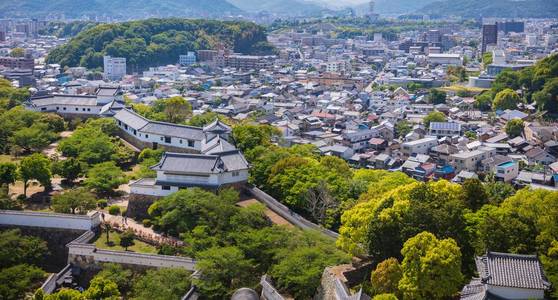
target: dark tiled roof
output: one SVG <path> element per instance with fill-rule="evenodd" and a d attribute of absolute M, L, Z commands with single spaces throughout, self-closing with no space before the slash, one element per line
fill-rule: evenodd
<path fill-rule="evenodd" d="M 156 121 L 152 121 L 140 115 L 129 109 L 124 108 L 118 111 L 114 116 L 115 119 L 121 121 L 134 129 L 153 134 L 157 134 L 163 136 L 169 136 L 187 139 L 198 140 L 202 140 L 205 136 L 202 130 L 203 128 Z"/>
<path fill-rule="evenodd" d="M 224 133 L 228 133 L 231 132 L 231 128 L 227 125 L 222 122 L 218 119 L 215 119 L 213 122 L 203 127 L 203 131 L 206 132 Z"/>
<path fill-rule="evenodd" d="M 191 154 L 166 152 L 161 159 L 159 163 L 150 168 L 157 171 L 160 170 L 173 173 L 186 173 L 209 174 L 242 170 L 248 169 L 249 165 L 245 158 L 239 150 L 233 150 L 212 155 L 202 154 Z"/>
<path fill-rule="evenodd" d="M 149 120 L 130 110 L 125 108 L 117 112 L 114 116 L 115 119 L 122 122 L 131 127 L 137 130 L 141 129 L 149 123 Z"/>
<path fill-rule="evenodd" d="M 477 269 L 482 282 L 487 284 L 506 287 L 510 287 L 532 289 L 548 289 L 550 285 L 545 276 L 538 258 L 534 255 L 526 255 L 512 254 L 493 252 L 488 252 L 487 254 L 476 259 Z"/>
<path fill-rule="evenodd" d="M 140 130 L 147 133 L 162 135 L 163 136 L 169 136 L 187 139 L 198 140 L 202 140 L 205 136 L 200 128 L 188 126 L 169 123 L 163 122 L 159 122 L 151 121 L 144 127 Z"/>

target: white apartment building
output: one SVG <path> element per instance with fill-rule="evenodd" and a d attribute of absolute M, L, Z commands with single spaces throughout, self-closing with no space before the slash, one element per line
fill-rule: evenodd
<path fill-rule="evenodd" d="M 420 154 L 429 154 L 430 149 L 438 145 L 438 138 L 429 136 L 415 141 L 405 142 L 401 144 L 401 151 L 404 155 L 409 156 Z"/>
<path fill-rule="evenodd" d="M 122 79 L 126 74 L 126 58 L 113 57 L 109 56 L 104 56 L 103 60 L 104 62 L 104 79 L 112 81 L 117 81 Z"/>
<path fill-rule="evenodd" d="M 492 148 L 482 147 L 477 150 L 458 153 L 450 155 L 450 165 L 454 167 L 457 173 L 463 170 L 471 172 L 476 172 L 479 168 L 479 166 L 483 160 L 492 157 L 496 155 L 496 150 Z"/>
<path fill-rule="evenodd" d="M 189 51 L 188 51 L 186 55 L 179 55 L 179 64 L 183 66 L 189 66 L 195 64 L 196 62 L 197 61 L 195 52 Z"/>

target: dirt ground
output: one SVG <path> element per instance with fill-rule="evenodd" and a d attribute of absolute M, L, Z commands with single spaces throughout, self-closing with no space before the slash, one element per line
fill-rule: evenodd
<path fill-rule="evenodd" d="M 59 159 L 63 159 L 62 155 L 57 151 L 58 141 L 51 144 L 45 148 L 42 152 L 45 155 L 51 158 L 55 156 L 61 158 Z M 64 131 L 60 133 L 60 138 L 63 139 L 68 137 L 72 135 L 74 131 Z"/>
<path fill-rule="evenodd" d="M 289 227 L 294 227 L 292 224 L 282 217 L 268 208 L 267 207 L 264 213 L 266 214 L 266 215 L 274 224 L 279 225 L 285 225 Z M 258 200 L 254 199 L 249 199 L 241 201 L 236 204 L 241 207 L 246 207 L 253 204 L 260 203 Z"/>

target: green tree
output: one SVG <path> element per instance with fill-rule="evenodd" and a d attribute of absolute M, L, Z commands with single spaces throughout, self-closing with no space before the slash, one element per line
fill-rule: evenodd
<path fill-rule="evenodd" d="M 23 158 L 20 164 L 19 169 L 19 175 L 22 180 L 24 184 L 24 194 L 26 197 L 27 188 L 30 180 L 36 179 L 45 189 L 49 189 L 51 186 L 51 178 L 50 161 L 44 154 L 35 153 L 30 156 Z"/>
<path fill-rule="evenodd" d="M 412 127 L 408 121 L 404 120 L 398 122 L 395 126 L 396 135 L 399 137 L 403 137 L 407 135 L 408 133 L 412 131 Z"/>
<path fill-rule="evenodd" d="M 95 276 L 91 281 L 88 289 L 83 292 L 84 297 L 89 300 L 116 300 L 120 299 L 120 293 L 117 286 L 114 282 L 107 279 L 99 276 Z"/>
<path fill-rule="evenodd" d="M 493 104 L 493 109 L 495 110 L 516 109 L 518 104 L 522 101 L 521 100 L 518 94 L 513 90 L 508 88 L 501 91 L 497 93 L 494 99 Z"/>
<path fill-rule="evenodd" d="M 489 202 L 494 205 L 498 205 L 505 199 L 514 195 L 516 191 L 514 187 L 511 184 L 498 181 L 494 182 L 489 182 L 485 184 L 485 189 L 489 197 Z"/>
<path fill-rule="evenodd" d="M 78 188 L 74 189 L 68 190 L 60 194 L 53 196 L 52 201 L 52 206 L 54 211 L 62 213 L 70 213 L 75 214 L 77 211 L 81 214 L 86 214 L 88 211 L 96 208 L 96 199 L 94 195 L 84 188 Z"/>
<path fill-rule="evenodd" d="M 49 295 L 45 295 L 44 300 L 86 300 L 85 296 L 77 290 L 72 289 L 68 288 L 63 288 L 61 289 L 55 293 Z M 40 300 L 38 299 L 32 299 L 35 300 Z"/>
<path fill-rule="evenodd" d="M 9 162 L 4 162 L 6 163 L 0 163 L 0 185 L 5 185 L 14 184 L 17 177 L 17 165 L 13 163 Z"/>
<path fill-rule="evenodd" d="M 25 50 L 23 48 L 17 47 L 19 48 L 13 48 L 10 53 L 10 56 L 15 57 L 23 57 L 25 54 Z"/>
<path fill-rule="evenodd" d="M 346 255 L 324 247 L 309 247 L 301 246 L 293 249 L 286 249 L 278 253 L 280 258 L 278 263 L 272 267 L 270 273 L 277 287 L 288 290 L 296 299 L 309 299 L 315 294 L 316 290 L 320 283 L 321 275 L 325 267 L 339 264 L 347 261 Z"/>
<path fill-rule="evenodd" d="M 119 264 L 113 263 L 106 263 L 102 265 L 102 270 L 95 275 L 107 279 L 117 284 L 119 290 L 121 295 L 126 296 L 129 291 L 131 290 L 133 281 L 133 274 L 131 270 L 123 267 Z M 162 292 L 164 289 L 156 289 L 157 292 Z"/>
<path fill-rule="evenodd" d="M 191 273 L 186 270 L 177 268 L 163 268 L 155 270 L 148 270 L 145 275 L 141 276 L 133 282 L 133 287 L 132 298 L 138 300 L 155 300 L 178 299 L 185 295 L 190 288 L 191 284 Z"/>
<path fill-rule="evenodd" d="M 481 181 L 477 179 L 472 178 L 465 180 L 462 186 L 462 198 L 464 202 L 470 209 L 475 210 L 480 209 L 483 205 L 488 204 L 489 200 L 489 196 L 486 191 Z"/>
<path fill-rule="evenodd" d="M 461 252 L 455 241 L 451 238 L 439 240 L 432 234 L 428 232 L 422 232 L 406 241 L 401 252 L 404 258 L 402 264 L 403 277 L 399 283 L 399 287 L 405 298 L 414 299 L 441 299 L 448 298 L 457 294 L 461 285 L 463 278 L 461 271 Z"/>
<path fill-rule="evenodd" d="M 485 52 L 487 53 L 483 53 L 482 58 L 482 62 L 485 68 L 490 64 L 492 64 L 493 60 L 493 57 L 492 52 Z"/>
<path fill-rule="evenodd" d="M 14 200 L 9 194 L 9 188 L 7 184 L 3 184 L 1 185 L 0 186 L 0 209 L 7 210 L 19 210 L 23 209 L 22 204 L 20 200 L 16 198 Z"/>
<path fill-rule="evenodd" d="M 444 91 L 436 89 L 430 89 L 429 95 L 430 101 L 433 104 L 439 104 L 446 103 L 446 99 L 447 95 Z"/>
<path fill-rule="evenodd" d="M 181 123 L 185 121 L 192 113 L 192 107 L 190 103 L 181 97 L 177 96 L 178 97 L 174 97 L 167 99 L 163 100 L 162 105 L 163 107 L 161 111 L 164 113 L 168 122 L 177 123 Z M 155 110 L 157 107 L 157 103 L 155 103 Z"/>
<path fill-rule="evenodd" d="M 84 173 L 85 167 L 84 163 L 75 158 L 71 157 L 66 159 L 62 160 L 55 161 L 52 166 L 52 173 L 59 175 L 67 180 L 65 181 L 72 183 Z"/>
<path fill-rule="evenodd" d="M 127 230 L 121 234 L 120 239 L 120 246 L 124 247 L 125 249 L 126 252 L 128 248 L 128 247 L 132 246 L 135 244 L 134 241 L 135 236 L 133 231 L 129 229 Z"/>
<path fill-rule="evenodd" d="M 236 289 L 247 286 L 251 286 L 257 283 L 257 279 L 252 276 L 251 270 L 254 263 L 250 260 L 246 258 L 241 250 L 235 247 L 230 246 L 228 247 L 219 247 L 211 248 L 198 254 L 197 267 L 201 274 L 200 279 L 194 279 L 194 283 L 200 290 L 203 295 L 211 299 L 222 299 L 231 295 Z"/>
<path fill-rule="evenodd" d="M 116 188 L 121 184 L 125 183 L 126 179 L 124 174 L 120 168 L 116 166 L 114 162 L 105 162 L 94 165 L 89 169 L 87 173 L 87 177 L 85 181 L 85 185 L 94 190 L 100 194 L 110 194 Z"/>
<path fill-rule="evenodd" d="M 280 132 L 275 128 L 271 126 L 267 125 L 260 125 L 240 124 L 233 127 L 232 131 L 232 135 L 237 147 L 243 151 L 247 151 L 253 149 L 257 146 L 263 145 L 264 146 L 271 144 L 272 139 L 279 136 Z"/>
<path fill-rule="evenodd" d="M 423 122 L 426 128 L 429 128 L 431 122 L 443 122 L 447 121 L 447 119 L 445 115 L 441 112 L 437 111 L 434 111 L 430 113 L 425 117 L 424 116 Z"/>
<path fill-rule="evenodd" d="M 492 107 L 492 105 L 493 95 L 491 91 L 487 91 L 475 96 L 475 101 L 474 106 L 478 109 L 482 111 L 490 111 Z"/>
<path fill-rule="evenodd" d="M 373 297 L 372 300 L 398 300 L 398 298 L 393 294 L 380 294 Z"/>
<path fill-rule="evenodd" d="M 11 300 L 17 300 L 24 299 L 26 293 L 32 291 L 41 285 L 43 278 L 44 280 L 45 275 L 44 271 L 36 267 L 24 264 L 21 264 L 6 268 L 0 270 L 0 293 L 0 299 Z"/>
<path fill-rule="evenodd" d="M 523 132 L 524 124 L 523 120 L 519 119 L 514 119 L 507 122 L 505 127 L 505 131 L 511 139 L 518 136 L 521 136 Z"/>
<path fill-rule="evenodd" d="M 36 237 L 22 235 L 20 229 L 13 229 L 11 230 L 7 230 L 0 232 L 0 268 L 5 268 L 20 264 L 26 264 L 33 265 L 37 264 L 43 260 L 49 252 L 46 242 Z"/>
<path fill-rule="evenodd" d="M 518 73 L 508 69 L 507 69 L 502 72 L 498 74 L 495 80 L 492 84 L 491 89 L 494 95 L 506 89 L 517 90 L 521 88 L 519 80 L 519 76 Z"/>
<path fill-rule="evenodd" d="M 22 128 L 14 132 L 13 133 L 9 140 L 12 144 L 21 148 L 26 152 L 37 152 L 43 149 L 56 139 L 56 135 L 48 129 L 46 124 L 41 123 L 37 123 L 30 127 Z"/>
<path fill-rule="evenodd" d="M 402 273 L 401 266 L 396 258 L 390 258 L 383 261 L 377 265 L 375 270 L 372 272 L 371 277 L 372 288 L 373 288 L 375 294 L 399 294 L 398 285 L 402 277 Z"/>

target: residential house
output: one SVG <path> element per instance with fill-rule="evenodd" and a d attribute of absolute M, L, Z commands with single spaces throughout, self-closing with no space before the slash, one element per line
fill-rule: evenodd
<path fill-rule="evenodd" d="M 429 135 L 433 136 L 442 137 L 446 136 L 449 137 L 456 136 L 460 136 L 461 134 L 461 124 L 453 122 L 431 122 L 429 128 Z"/>
<path fill-rule="evenodd" d="M 401 144 L 401 152 L 405 155 L 410 156 L 418 154 L 428 154 L 431 148 L 438 145 L 438 139 L 435 137 L 431 137 L 429 136 L 415 141 L 405 142 Z"/>

